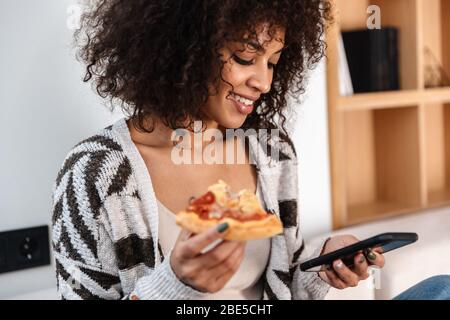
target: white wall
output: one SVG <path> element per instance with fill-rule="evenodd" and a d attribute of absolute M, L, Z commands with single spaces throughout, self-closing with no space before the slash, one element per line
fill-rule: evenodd
<path fill-rule="evenodd" d="M 299 183 L 300 193 L 299 198 L 301 217 L 301 227 L 303 234 L 307 239 L 331 231 L 332 226 L 331 195 L 329 160 L 328 135 L 327 103 L 326 98 L 326 81 L 325 64 L 323 60 L 313 72 L 311 75 L 303 102 L 298 108 L 298 121 L 295 133 L 293 138 L 297 149 L 299 161 Z"/>
<path fill-rule="evenodd" d="M 51 216 L 51 191 L 54 180 L 65 155 L 76 142 L 112 122 L 117 116 L 113 117 L 94 95 L 89 86 L 81 83 L 82 69 L 74 59 L 69 45 L 71 31 L 66 27 L 67 9 L 73 2 L 68 0 L 1 0 L 0 5 L 0 121 L 0 231 L 49 224 Z M 16 295 L 43 288 L 54 286 L 55 278 L 52 266 L 33 269 L 0 275 L 0 298 Z"/>
<path fill-rule="evenodd" d="M 120 114 L 111 115 L 87 85 L 82 83 L 82 67 L 75 61 L 73 52 L 70 48 L 71 31 L 66 27 L 67 9 L 75 1 L 67 0 L 1 0 L 0 5 L 0 118 L 0 231 L 49 224 L 51 217 L 51 191 L 55 177 L 68 150 L 77 142 L 116 120 Z M 300 203 L 303 214 L 302 227 L 307 238 L 330 229 L 331 222 L 329 190 L 324 72 L 323 66 L 312 77 L 307 101 L 301 108 L 299 125 L 295 138 L 300 158 Z M 28 293 L 55 286 L 53 266 L 33 269 L 0 275 L 0 299 Z"/>

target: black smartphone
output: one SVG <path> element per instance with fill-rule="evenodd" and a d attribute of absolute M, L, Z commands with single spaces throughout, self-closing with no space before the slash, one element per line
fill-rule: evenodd
<path fill-rule="evenodd" d="M 361 252 L 366 256 L 370 250 L 375 250 L 380 253 L 384 254 L 395 249 L 408 245 L 417 241 L 419 236 L 415 233 L 384 233 L 356 243 L 351 245 L 304 262 L 300 266 L 300 270 L 314 272 L 321 271 L 323 266 L 331 266 L 335 260 L 341 259 L 347 267 L 353 267 L 354 263 L 354 257 Z"/>

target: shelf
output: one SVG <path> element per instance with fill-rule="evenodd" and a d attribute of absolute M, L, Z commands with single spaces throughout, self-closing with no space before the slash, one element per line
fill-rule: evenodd
<path fill-rule="evenodd" d="M 450 104 L 429 104 L 424 106 L 423 110 L 424 114 L 424 131 L 425 135 L 426 173 L 426 182 L 428 197 L 428 205 L 438 205 L 444 203 L 450 203 L 450 114 Z"/>
<path fill-rule="evenodd" d="M 446 188 L 448 189 L 436 190 L 438 191 L 432 191 L 428 193 L 428 200 L 429 206 L 438 206 L 449 205 L 450 203 L 450 188 Z"/>
<path fill-rule="evenodd" d="M 417 104 L 436 103 L 443 103 L 450 102 L 450 87 L 443 88 L 437 88 L 422 90 L 409 90 L 356 94 L 352 96 L 344 97 L 339 97 L 337 101 L 337 106 L 340 111 L 345 111 L 368 110 L 389 108 L 406 107 Z"/>
<path fill-rule="evenodd" d="M 347 220 L 354 221 L 358 219 L 364 220 L 373 216 L 377 216 L 399 211 L 403 208 L 408 210 L 421 206 L 420 163 L 420 158 L 418 138 L 419 132 L 418 107 L 410 106 L 410 107 L 357 111 L 344 113 L 343 123 L 344 129 L 344 145 L 343 154 L 345 166 L 345 189 Z"/>
<path fill-rule="evenodd" d="M 425 48 L 435 56 L 433 63 L 450 78 L 450 0 L 332 0 L 337 14 L 336 23 L 327 30 L 327 81 L 331 177 L 333 204 L 333 225 L 334 229 L 441 206 L 450 206 L 450 86 L 429 88 L 430 73 L 428 57 Z M 359 93 L 351 96 L 339 96 L 339 32 L 367 28 L 368 5 L 378 5 L 381 10 L 382 26 L 398 27 L 399 33 L 399 57 L 401 90 L 385 92 Z"/>
<path fill-rule="evenodd" d="M 406 91 L 393 91 L 387 92 L 365 93 L 357 94 L 347 97 L 340 97 L 338 100 L 338 106 L 339 110 L 344 111 L 369 110 L 373 109 L 410 106 L 417 103 L 418 94 L 418 90 L 408 90 Z M 449 99 L 450 97 L 450 88 L 449 90 Z"/>
<path fill-rule="evenodd" d="M 442 88 L 438 88 L 426 89 L 420 92 L 421 97 L 419 100 L 420 103 L 449 103 L 450 101 L 450 87 L 446 87 Z"/>
<path fill-rule="evenodd" d="M 423 56 L 422 64 L 423 64 L 424 79 L 427 78 L 427 74 L 436 74 L 436 71 L 439 72 L 438 68 L 440 65 L 449 78 L 450 76 L 450 44 L 448 40 L 450 36 L 450 0 L 422 0 L 421 3 L 422 7 L 421 10 L 423 18 L 423 28 L 422 32 L 423 48 L 421 48 Z M 430 72 L 430 68 L 426 73 L 426 69 L 431 66 L 434 68 L 435 72 Z M 431 51 L 432 54 L 426 54 L 426 48 Z"/>
<path fill-rule="evenodd" d="M 403 90 L 414 90 L 420 88 L 420 75 L 418 61 L 419 40 L 417 36 L 418 32 L 417 28 L 418 22 L 418 2 L 415 0 L 335 0 L 336 7 L 338 16 L 337 20 L 341 31 L 351 31 L 359 29 L 367 29 L 367 20 L 369 17 L 367 10 L 370 5 L 375 5 L 380 8 L 381 16 L 381 27 L 394 27 L 398 29 L 399 33 L 398 49 L 399 51 L 399 68 L 400 88 Z"/>
<path fill-rule="evenodd" d="M 358 205 L 354 205 L 348 208 L 348 218 L 347 225 L 353 225 L 361 223 L 366 222 L 394 217 L 399 215 L 416 211 L 422 209 L 419 207 L 409 206 L 402 203 L 388 202 L 374 202 L 370 203 L 362 204 Z"/>

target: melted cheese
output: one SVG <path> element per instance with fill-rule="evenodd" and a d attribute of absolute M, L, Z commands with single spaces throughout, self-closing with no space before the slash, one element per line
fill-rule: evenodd
<path fill-rule="evenodd" d="M 211 185 L 208 189 L 208 191 L 211 191 L 214 195 L 218 204 L 221 206 L 226 206 L 229 197 L 228 195 L 230 191 L 230 187 L 222 180 L 219 180 L 217 184 Z"/>
<path fill-rule="evenodd" d="M 257 214 L 263 214 L 264 212 L 255 194 L 250 191 L 246 189 L 241 190 L 233 197 L 229 186 L 223 180 L 219 180 L 217 184 L 211 185 L 208 189 L 208 191 L 212 192 L 214 195 L 218 204 L 223 207 L 226 207 L 230 209 L 239 210 L 243 216 L 249 216 Z"/>

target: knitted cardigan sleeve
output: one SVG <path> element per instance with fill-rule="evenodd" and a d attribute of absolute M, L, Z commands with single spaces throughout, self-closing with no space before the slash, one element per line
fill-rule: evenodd
<path fill-rule="evenodd" d="M 204 293 L 199 292 L 183 284 L 173 272 L 168 259 L 157 265 L 148 265 L 144 274 L 136 274 L 137 279 L 129 279 L 125 276 L 129 270 L 121 270 L 120 265 L 127 266 L 127 260 L 135 254 L 141 254 L 125 246 L 125 253 L 119 251 L 120 241 L 113 239 L 108 217 L 116 216 L 122 212 L 113 212 L 122 208 L 131 197 L 118 190 L 113 183 L 106 187 L 92 177 L 98 177 L 105 170 L 114 171 L 114 166 L 104 167 L 104 161 L 115 154 L 111 149 L 112 140 L 108 148 L 104 148 L 106 143 L 104 137 L 97 137 L 96 144 L 91 141 L 85 142 L 72 150 L 67 157 L 57 177 L 53 191 L 52 245 L 55 262 L 58 292 L 61 299 L 193 299 L 201 297 Z M 124 166 L 119 163 L 115 167 L 115 174 L 109 180 L 113 181 L 120 174 L 124 174 Z M 125 202 L 120 205 L 107 203 L 118 200 Z M 145 262 L 152 260 L 144 257 Z"/>
<path fill-rule="evenodd" d="M 293 278 L 292 287 L 293 299 L 298 300 L 323 300 L 327 294 L 330 288 L 330 285 L 321 279 L 317 273 L 305 272 L 300 271 L 299 264 L 292 267 L 294 271 Z M 310 258 L 317 257 L 321 254 L 325 240 L 320 245 L 311 250 L 308 247 L 304 252 L 309 252 L 309 254 L 302 254 L 298 261 L 305 261 Z"/>
<path fill-rule="evenodd" d="M 302 262 L 312 258 L 318 257 L 322 252 L 326 239 L 318 239 L 313 243 L 305 241 L 302 235 L 301 228 L 301 215 L 299 203 L 298 162 L 296 153 L 292 140 L 290 147 L 283 149 L 284 154 L 280 157 L 279 170 L 278 206 L 283 225 L 289 259 L 288 271 L 284 274 L 282 271 L 277 271 L 278 278 L 284 279 L 284 283 L 290 286 L 291 298 L 297 300 L 323 300 L 330 289 L 330 285 L 321 279 L 317 273 L 306 272 L 302 272 L 299 267 Z"/>

